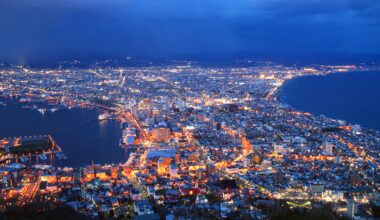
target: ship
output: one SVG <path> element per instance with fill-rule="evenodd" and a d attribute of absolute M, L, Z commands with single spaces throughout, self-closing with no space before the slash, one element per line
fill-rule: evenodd
<path fill-rule="evenodd" d="M 42 155 L 38 155 L 38 158 L 42 160 L 47 160 L 48 159 L 46 155 L 47 154 L 40 154 Z"/>
<path fill-rule="evenodd" d="M 57 111 L 59 109 L 57 108 L 51 108 L 50 111 L 51 112 L 53 113 Z"/>
<path fill-rule="evenodd" d="M 47 109 L 41 108 L 37 110 L 43 115 L 45 114 L 46 110 Z"/>
<path fill-rule="evenodd" d="M 67 159 L 67 156 L 65 154 L 61 153 L 56 153 L 57 158 L 61 160 L 62 159 Z"/>
<path fill-rule="evenodd" d="M 98 116 L 98 120 L 101 121 L 107 119 L 109 115 L 108 113 L 103 113 L 105 114 L 101 114 Z"/>
<path fill-rule="evenodd" d="M 33 101 L 29 98 L 23 98 L 19 99 L 19 102 L 29 102 Z"/>

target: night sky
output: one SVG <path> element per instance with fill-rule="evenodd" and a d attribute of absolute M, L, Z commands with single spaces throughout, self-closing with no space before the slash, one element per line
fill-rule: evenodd
<path fill-rule="evenodd" d="M 214 56 L 229 54 L 257 54 L 288 55 L 327 52 L 365 54 L 378 54 L 380 50 L 380 0 L 374 0 L 111 0 L 0 0 L 0 61 L 8 61 L 20 63 L 38 62 L 52 60 L 117 57 L 170 58 L 188 57 L 203 54 Z"/>

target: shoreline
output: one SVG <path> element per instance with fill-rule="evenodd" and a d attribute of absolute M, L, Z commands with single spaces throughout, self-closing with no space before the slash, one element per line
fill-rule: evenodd
<path fill-rule="evenodd" d="M 320 77 L 335 76 L 341 74 L 343 75 L 351 73 L 372 73 L 380 71 L 378 70 L 357 70 L 355 71 L 339 72 L 335 72 L 319 74 L 306 75 L 300 76 L 296 76 L 290 79 L 284 81 L 284 82 L 277 90 L 274 96 L 276 101 L 281 105 L 285 106 L 285 107 L 298 112 L 308 113 L 316 117 L 324 116 L 325 117 L 334 120 L 340 120 L 344 121 L 349 125 L 359 125 L 363 128 L 370 130 L 373 130 L 379 133 L 380 129 L 372 128 L 365 126 L 361 123 L 355 123 L 351 121 L 348 119 L 341 119 L 329 116 L 325 114 L 318 114 L 311 111 L 308 111 L 297 108 L 294 106 L 285 101 L 285 87 L 296 80 L 309 77 Z"/>

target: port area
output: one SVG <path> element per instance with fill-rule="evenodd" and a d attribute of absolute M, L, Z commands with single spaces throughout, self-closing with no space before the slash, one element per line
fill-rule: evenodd
<path fill-rule="evenodd" d="M 40 135 L 38 136 L 34 136 L 14 137 L 4 138 L 0 139 L 0 163 L 10 164 L 10 163 L 33 164 L 45 163 L 52 162 L 55 158 L 60 159 L 66 159 L 66 157 L 61 149 L 50 135 Z"/>
<path fill-rule="evenodd" d="M 120 147 L 125 148 L 133 148 L 131 149 L 138 147 L 138 146 L 140 143 L 141 139 L 139 133 L 136 128 L 132 125 L 127 123 L 121 123 L 122 136 L 120 139 L 120 144 L 119 142 Z"/>

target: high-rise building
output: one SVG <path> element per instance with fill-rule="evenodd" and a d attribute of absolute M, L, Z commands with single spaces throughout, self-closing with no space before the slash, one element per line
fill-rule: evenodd
<path fill-rule="evenodd" d="M 352 199 L 348 199 L 347 202 L 347 217 L 351 219 L 353 219 L 355 215 L 358 211 L 358 206 L 356 202 Z"/>
<path fill-rule="evenodd" d="M 208 175 L 211 175 L 215 173 L 216 169 L 215 164 L 211 163 L 208 163 L 206 167 L 206 171 Z"/>
<path fill-rule="evenodd" d="M 310 193 L 313 194 L 320 194 L 324 192 L 324 185 L 320 183 L 315 183 L 311 185 L 310 188 Z"/>
<path fill-rule="evenodd" d="M 340 157 L 337 155 L 334 159 L 334 163 L 335 163 L 339 164 L 341 161 Z"/>
<path fill-rule="evenodd" d="M 176 152 L 175 155 L 174 159 L 176 163 L 180 163 L 181 161 L 181 156 L 180 152 Z"/>
<path fill-rule="evenodd" d="M 178 176 L 178 167 L 173 163 L 171 163 L 169 167 L 169 174 L 171 178 L 177 178 Z"/>
<path fill-rule="evenodd" d="M 329 155 L 333 155 L 333 144 L 332 144 L 329 142 L 324 142 L 323 144 L 323 148 L 326 154 Z"/>
<path fill-rule="evenodd" d="M 160 157 L 157 163 L 158 170 L 158 174 L 161 175 L 169 174 L 169 167 L 171 162 L 171 158 L 165 157 Z"/>

